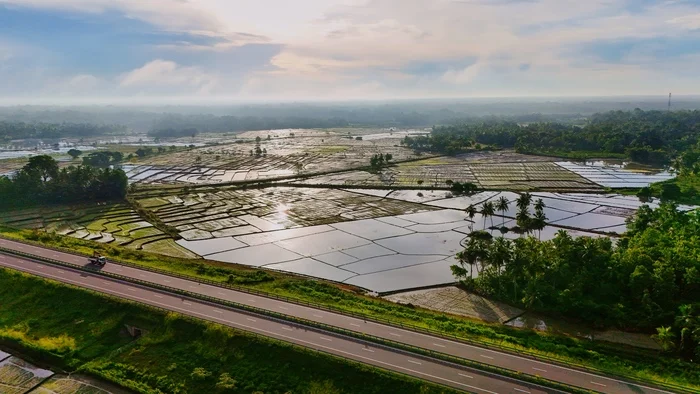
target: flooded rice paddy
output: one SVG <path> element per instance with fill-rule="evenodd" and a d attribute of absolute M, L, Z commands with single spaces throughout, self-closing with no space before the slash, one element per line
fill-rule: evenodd
<path fill-rule="evenodd" d="M 656 171 L 646 170 L 620 165 L 600 165 L 597 161 L 591 165 L 587 165 L 568 162 L 557 162 L 556 164 L 601 186 L 612 188 L 639 188 L 648 186 L 652 183 L 672 179 L 676 176 L 667 171 Z"/>
<path fill-rule="evenodd" d="M 272 188 L 271 192 L 245 191 L 259 194 L 248 202 L 239 195 L 191 195 L 155 206 L 155 212 L 173 224 L 182 226 L 184 239 L 177 242 L 181 246 L 208 259 L 301 274 L 354 285 L 379 293 L 450 283 L 454 281 L 449 268 L 455 262 L 454 255 L 462 248 L 461 243 L 471 231 L 484 229 L 499 237 L 501 232 L 489 227 L 514 226 L 514 204 L 519 194 L 512 192 L 484 192 L 469 196 L 450 198 L 448 192 L 434 192 L 417 202 L 413 201 L 418 191 L 339 190 L 291 188 Z M 642 204 L 635 198 L 612 194 L 558 193 L 536 192 L 533 197 L 545 201 L 548 224 L 537 236 L 544 240 L 553 238 L 559 230 L 565 229 L 573 236 L 615 236 L 626 231 L 625 222 Z M 477 206 L 502 196 L 511 201 L 513 207 L 502 215 L 486 218 L 479 215 L 470 220 L 463 211 L 470 204 Z M 512 239 L 523 236 L 509 231 L 502 236 Z M 284 215 L 273 207 L 284 205 Z M 393 214 L 387 214 L 387 206 L 394 206 Z"/>

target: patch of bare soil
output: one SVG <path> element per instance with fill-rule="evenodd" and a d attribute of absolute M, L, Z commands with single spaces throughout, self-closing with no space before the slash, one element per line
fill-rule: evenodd
<path fill-rule="evenodd" d="M 497 323 L 502 323 L 515 317 L 523 313 L 520 309 L 498 302 L 489 300 L 485 298 L 465 291 L 454 286 L 439 288 L 427 289 L 394 294 L 384 297 L 384 298 L 394 302 L 407 304 L 408 303 L 428 309 L 482 320 L 488 322 Z"/>

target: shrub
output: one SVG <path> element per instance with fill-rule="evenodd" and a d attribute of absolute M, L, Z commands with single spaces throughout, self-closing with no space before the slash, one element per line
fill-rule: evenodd
<path fill-rule="evenodd" d="M 220 376 L 219 380 L 216 384 L 216 388 L 220 390 L 231 390 L 236 388 L 237 381 L 231 377 L 228 373 L 222 373 Z"/>
<path fill-rule="evenodd" d="M 199 367 L 196 367 L 192 372 L 190 376 L 194 379 L 197 380 L 205 380 L 212 375 L 212 373 L 203 368 Z"/>

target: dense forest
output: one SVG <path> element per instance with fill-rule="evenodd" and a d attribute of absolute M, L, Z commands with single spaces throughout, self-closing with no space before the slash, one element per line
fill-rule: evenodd
<path fill-rule="evenodd" d="M 59 169 L 58 164 L 52 157 L 45 155 L 31 157 L 28 163 L 11 178 L 4 176 L 0 177 L 0 208 L 11 208 L 44 204 L 73 203 L 85 201 L 100 201 L 120 199 L 125 197 L 127 190 L 127 177 L 122 169 L 100 168 L 83 165 Z"/>
<path fill-rule="evenodd" d="M 644 111 L 638 109 L 628 112 L 614 111 L 593 115 L 584 126 L 569 125 L 558 123 L 537 123 L 523 124 L 503 121 L 435 127 L 429 136 L 421 137 L 408 137 L 402 141 L 404 145 L 417 150 L 427 150 L 449 154 L 455 154 L 469 150 L 478 144 L 490 145 L 503 148 L 513 148 L 522 153 L 540 153 L 566 156 L 578 152 L 589 153 L 593 156 L 613 155 L 625 157 L 636 162 L 661 165 L 670 163 L 673 158 L 698 142 L 700 131 L 700 111 Z"/>
<path fill-rule="evenodd" d="M 85 123 L 63 123 L 59 124 L 51 123 L 38 123 L 8 122 L 0 121 L 0 142 L 8 142 L 15 139 L 57 139 L 68 137 L 84 137 L 99 136 L 115 134 L 124 134 L 127 130 L 125 126 L 117 125 L 100 125 Z"/>
<path fill-rule="evenodd" d="M 679 212 L 674 204 L 666 203 L 656 210 L 644 206 L 628 225 L 628 232 L 615 246 L 609 238 L 572 237 L 562 229 L 553 240 L 540 241 L 533 237 L 522 237 L 511 241 L 501 237 L 493 239 L 470 239 L 466 249 L 459 255 L 460 264 L 453 266 L 453 272 L 467 287 L 485 295 L 532 310 L 587 323 L 601 327 L 614 326 L 629 330 L 649 331 L 657 328 L 660 343 L 668 350 L 675 350 L 687 358 L 700 359 L 700 210 L 691 213 Z M 475 269 L 480 271 L 477 279 L 468 279 L 469 273 Z"/>

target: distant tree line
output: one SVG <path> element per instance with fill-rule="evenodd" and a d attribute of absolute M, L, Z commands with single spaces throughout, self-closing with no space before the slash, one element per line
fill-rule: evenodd
<path fill-rule="evenodd" d="M 0 121 L 0 140 L 5 142 L 17 139 L 57 139 L 69 137 L 85 137 L 127 133 L 127 126 L 117 125 L 100 125 L 85 123 L 34 123 L 14 122 Z"/>
<path fill-rule="evenodd" d="M 83 164 L 95 167 L 105 167 L 119 163 L 123 160 L 124 156 L 121 152 L 100 151 L 98 152 L 93 152 L 82 158 Z"/>
<path fill-rule="evenodd" d="M 287 117 L 264 117 L 246 116 L 242 117 L 232 116 L 192 115 L 168 114 L 157 121 L 148 133 L 149 136 L 159 138 L 191 137 L 204 132 L 237 132 L 261 130 L 308 128 L 320 128 L 343 127 L 348 126 L 348 122 L 341 118 L 325 118 Z"/>
<path fill-rule="evenodd" d="M 651 164 L 668 164 L 679 154 L 696 144 L 700 134 L 700 111 L 643 111 L 638 109 L 630 112 L 614 111 L 593 115 L 585 126 L 575 126 L 558 123 L 533 123 L 525 125 L 513 122 L 495 122 L 434 127 L 430 136 L 407 137 L 402 141 L 403 145 L 415 149 L 450 154 L 454 154 L 473 149 L 478 143 L 503 148 L 513 148 L 522 153 L 538 153 L 567 155 L 572 152 L 585 152 L 602 155 L 606 154 L 621 155 L 637 162 Z"/>
<path fill-rule="evenodd" d="M 98 168 L 88 165 L 72 166 L 65 168 L 59 169 L 58 164 L 53 158 L 47 155 L 32 156 L 28 163 L 12 177 L 0 176 L 0 207 L 7 208 L 29 206 L 43 204 L 74 203 L 85 201 L 99 201 L 123 199 L 126 195 L 127 189 L 127 177 L 122 169 Z"/>

